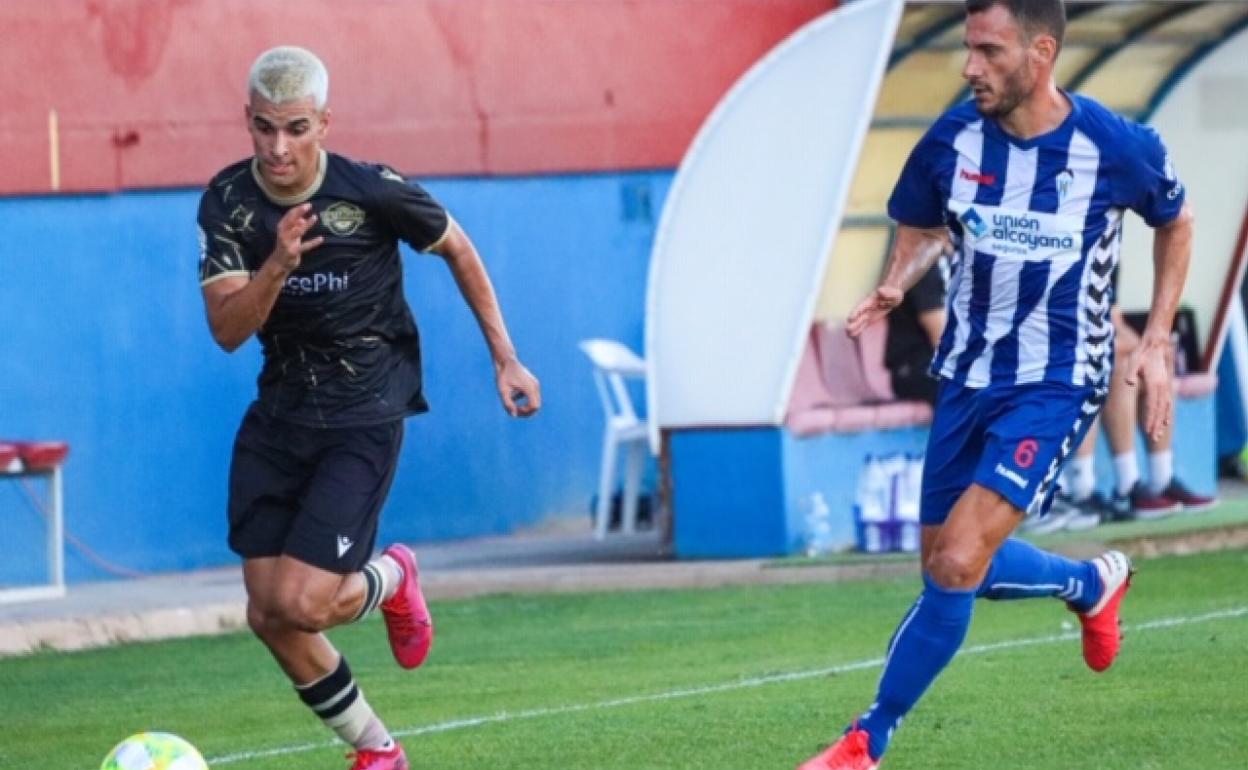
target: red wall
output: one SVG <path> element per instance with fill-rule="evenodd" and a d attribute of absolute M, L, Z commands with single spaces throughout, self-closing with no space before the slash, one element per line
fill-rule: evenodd
<path fill-rule="evenodd" d="M 330 69 L 331 148 L 363 158 L 384 160 L 411 174 L 502 174 L 675 166 L 700 123 L 728 86 L 768 49 L 805 22 L 836 5 L 833 0 L 282 0 L 2 0 L 0 13 L 0 193 L 48 192 L 51 188 L 49 112 L 55 109 L 59 120 L 60 190 L 76 191 L 203 184 L 219 167 L 250 152 L 242 120 L 246 71 L 257 54 L 269 46 L 288 43 L 307 46 L 322 56 Z"/>

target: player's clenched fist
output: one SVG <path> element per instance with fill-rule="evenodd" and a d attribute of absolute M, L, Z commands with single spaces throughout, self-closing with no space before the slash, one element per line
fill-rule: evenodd
<path fill-rule="evenodd" d="M 270 258 L 275 260 L 285 270 L 292 271 L 299 266 L 303 254 L 321 245 L 324 236 L 318 236 L 304 241 L 303 237 L 316 222 L 318 216 L 311 211 L 312 203 L 303 203 L 287 211 L 278 224 L 276 234 L 276 246 Z"/>

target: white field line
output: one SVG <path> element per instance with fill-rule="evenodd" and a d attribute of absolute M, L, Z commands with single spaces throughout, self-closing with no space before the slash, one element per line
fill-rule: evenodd
<path fill-rule="evenodd" d="M 708 685 L 592 702 L 498 713 L 440 722 L 391 731 L 395 737 L 419 736 L 492 724 L 608 709 L 644 703 L 659 702 L 847 673 L 879 667 L 885 662 L 883 656 L 828 667 L 755 677 Z M 1139 632 L 1248 616 L 1248 605 L 1198 615 L 1164 618 L 1123 627 L 1126 631 Z M 236 753 L 207 759 L 212 767 L 268 757 L 286 755 L 341 746 L 337 741 L 324 741 Z M 957 656 L 976 655 L 994 651 L 1071 641 L 1079 638 L 1078 631 L 1011 640 L 963 647 Z"/>

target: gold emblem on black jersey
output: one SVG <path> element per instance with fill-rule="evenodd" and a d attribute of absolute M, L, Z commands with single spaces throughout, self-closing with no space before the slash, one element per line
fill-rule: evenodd
<path fill-rule="evenodd" d="M 361 208 L 350 203 L 340 201 L 326 208 L 320 215 L 320 219 L 329 230 L 338 236 L 348 236 L 356 232 L 365 220 L 365 213 Z"/>

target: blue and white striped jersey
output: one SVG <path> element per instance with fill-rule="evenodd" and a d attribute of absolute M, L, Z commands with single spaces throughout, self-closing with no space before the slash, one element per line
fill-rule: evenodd
<path fill-rule="evenodd" d="M 1122 118 L 1090 98 L 1067 93 L 1074 109 L 1058 129 L 1027 141 L 1008 135 L 995 120 L 982 116 L 970 100 L 940 117 L 912 151 L 889 201 L 889 215 L 900 224 L 925 228 L 948 226 L 956 248 L 947 302 L 947 325 L 932 365 L 932 373 L 969 387 L 1046 381 L 1097 386 L 1105 384 L 1112 363 L 1111 276 L 1117 265 L 1124 209 L 1133 209 L 1152 227 L 1164 225 L 1180 214 L 1185 190 L 1175 175 L 1162 142 L 1153 130 Z"/>

